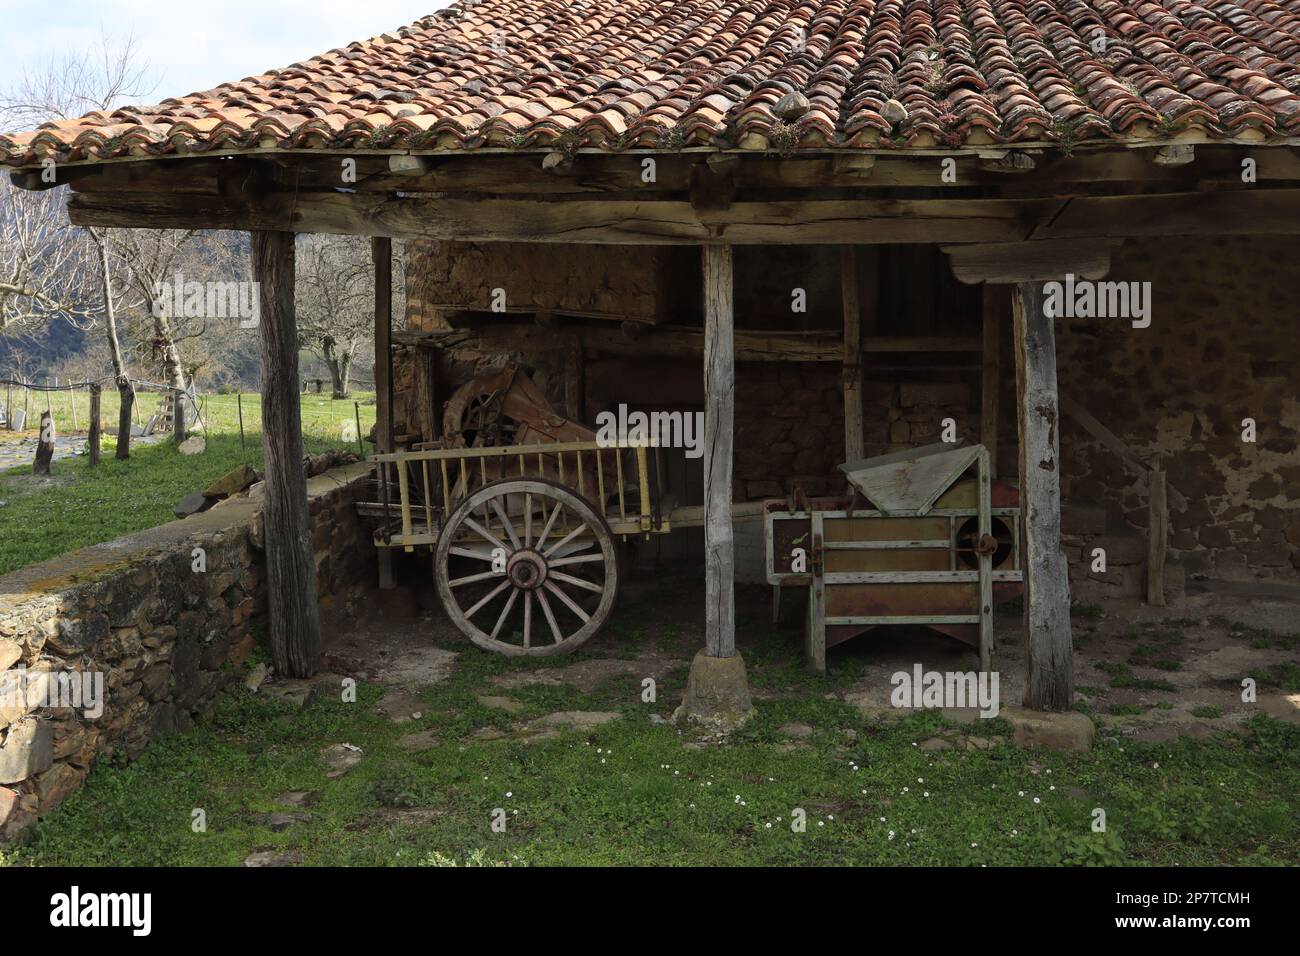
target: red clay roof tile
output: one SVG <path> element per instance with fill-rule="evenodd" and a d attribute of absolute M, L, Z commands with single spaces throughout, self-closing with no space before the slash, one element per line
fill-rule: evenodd
<path fill-rule="evenodd" d="M 1041 141 L 1124 140 L 1192 129 L 1208 137 L 1300 135 L 1300 0 L 644 0 L 468 0 L 388 34 L 206 92 L 47 124 L 37 131 L 0 136 L 0 161 L 26 166 L 50 155 L 65 161 L 260 146 L 270 139 L 280 148 L 397 149 L 588 146 L 610 149 L 702 146 L 789 149 L 868 146 L 901 149 Z M 806 95 L 810 109 L 788 124 L 773 113 L 777 101 L 793 91 Z M 908 116 L 894 127 L 881 116 L 887 99 L 902 102 Z"/>

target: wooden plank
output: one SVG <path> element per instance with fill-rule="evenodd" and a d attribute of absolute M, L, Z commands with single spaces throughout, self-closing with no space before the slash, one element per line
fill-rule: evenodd
<path fill-rule="evenodd" d="M 414 359 L 412 371 L 413 385 L 410 412 L 412 420 L 407 424 L 419 434 L 421 441 L 429 442 L 438 439 L 439 417 L 434 389 L 435 357 L 434 349 L 421 347 L 414 350 Z"/>
<path fill-rule="evenodd" d="M 413 191 L 498 194 L 586 194 L 678 192 L 687 191 L 697 156 L 657 153 L 654 181 L 643 179 L 643 155 L 633 152 L 611 155 L 578 153 L 563 177 L 542 169 L 542 155 L 477 149 L 470 153 L 411 154 L 378 152 L 267 151 L 230 157 L 193 156 L 139 157 L 92 164 L 60 163 L 55 184 L 43 184 L 40 169 L 11 173 L 16 186 L 37 189 L 72 183 L 78 191 L 122 191 L 155 192 L 178 188 L 218 194 L 220 181 L 246 175 L 250 167 L 270 167 L 264 176 L 297 184 L 302 191 L 347 187 L 366 192 Z M 1007 152 L 999 149 L 903 156 L 857 150 L 780 158 L 769 154 L 710 154 L 727 163 L 738 189 L 917 188 L 947 190 L 977 186 L 1003 187 L 1009 176 L 981 169 L 982 158 Z M 1111 184 L 1196 188 L 1198 181 L 1239 180 L 1242 157 L 1255 158 L 1259 182 L 1300 180 L 1300 158 L 1287 146 L 1196 145 L 1194 168 L 1163 168 L 1152 163 L 1160 144 L 1147 148 L 1078 149 L 1066 156 L 1056 151 L 1036 155 L 1036 167 L 1014 178 L 1017 188 L 1050 195 Z M 356 161 L 357 182 L 345 184 L 340 177 L 343 157 Z M 957 175 L 951 183 L 940 175 L 942 157 L 957 162 Z"/>
<path fill-rule="evenodd" d="M 850 482 L 872 504 L 886 514 L 909 514 L 924 515 L 936 501 L 977 458 L 981 446 L 962 446 L 942 442 L 867 459 L 845 462 L 840 468 Z"/>
<path fill-rule="evenodd" d="M 1147 583 L 1147 601 L 1151 606 L 1163 607 L 1166 603 L 1164 576 L 1168 542 L 1169 520 L 1166 491 L 1166 477 L 1157 459 L 1149 473 L 1149 515 Z"/>
<path fill-rule="evenodd" d="M 810 669 L 819 674 L 826 673 L 826 578 L 819 550 L 825 540 L 823 516 L 816 511 L 811 516 L 810 529 L 812 537 L 810 552 L 812 571 L 812 582 L 809 588 L 808 608 L 805 629 L 805 658 Z"/>
<path fill-rule="evenodd" d="M 1058 216 L 1040 224 L 1026 237 L 1033 240 L 1096 237 L 1112 237 L 1218 235 L 1300 235 L 1300 189 L 1262 189 L 1255 187 L 1248 190 L 1236 189 L 1139 197 L 1081 197 L 1070 200 Z"/>
<path fill-rule="evenodd" d="M 1039 241 L 964 245 L 943 247 L 955 277 L 964 284 L 991 283 L 1015 283 L 1036 280 L 1058 279 L 1069 273 L 1088 279 L 1101 279 L 1110 270 L 1112 249 L 1120 242 L 1114 239 L 1078 240 L 1043 240 Z"/>
<path fill-rule="evenodd" d="M 845 461 L 855 461 L 864 457 L 863 378 L 861 355 L 862 322 L 858 278 L 858 264 L 854 246 L 844 246 L 841 251 L 841 280 L 844 350 L 843 365 L 843 388 L 845 447 Z"/>
<path fill-rule="evenodd" d="M 1061 546 L 1059 426 L 1058 395 L 1053 321 L 1044 314 L 1042 283 L 1018 284 L 1014 314 L 1020 453 L 1020 491 L 1025 543 L 1023 559 L 1027 679 L 1024 705 L 1032 709 L 1066 711 L 1073 704 L 1073 669 L 1068 568 Z"/>
<path fill-rule="evenodd" d="M 982 305 L 983 335 L 981 393 L 981 419 L 980 426 L 981 442 L 989 453 L 989 474 L 995 478 L 997 473 L 998 431 L 1000 410 L 999 403 L 1001 385 L 1000 346 L 1001 342 L 1002 316 L 1010 311 L 1010 299 L 1007 287 L 986 283 L 983 290 Z"/>
<path fill-rule="evenodd" d="M 653 245 L 674 244 L 696 245 L 722 234 L 729 244 L 847 244 L 1021 241 L 1058 212 L 1063 202 L 1053 199 L 1014 200 L 878 199 L 738 202 L 723 210 L 698 210 L 685 201 L 574 200 L 559 202 L 511 199 L 459 199 L 349 193 L 267 193 L 252 199 L 201 197 L 161 192 L 141 194 L 76 193 L 68 205 L 71 222 L 82 226 L 225 229 L 280 229 L 299 232 L 487 242 L 506 241 Z"/>
<path fill-rule="evenodd" d="M 392 316 L 392 257 L 391 238 L 376 237 L 372 239 L 372 256 L 375 279 L 374 291 L 375 299 L 375 363 L 374 372 L 376 391 L 376 452 L 385 453 L 393 451 L 391 322 Z"/>
<path fill-rule="evenodd" d="M 302 471 L 303 451 L 298 374 L 299 342 L 294 305 L 294 234 L 285 232 L 254 232 L 251 238 L 253 279 L 259 284 L 260 308 L 259 339 L 261 362 L 265 489 L 261 515 L 265 552 L 265 571 L 271 606 L 268 618 L 273 661 L 277 673 L 296 678 L 312 677 L 321 663 L 321 642 L 315 562 L 312 553 L 306 486 Z"/>
<path fill-rule="evenodd" d="M 706 628 L 706 653 L 713 657 L 732 657 L 735 653 L 734 558 L 732 517 L 733 431 L 735 374 L 734 367 L 733 255 L 730 245 L 705 245 L 702 250 L 705 316 L 704 370 L 705 412 L 704 461 Z"/>

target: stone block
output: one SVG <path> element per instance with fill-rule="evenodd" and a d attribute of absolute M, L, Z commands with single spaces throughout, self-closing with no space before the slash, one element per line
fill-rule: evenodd
<path fill-rule="evenodd" d="M 674 714 L 674 721 L 688 720 L 716 732 L 727 732 L 737 729 L 750 719 L 755 713 L 750 694 L 744 662 L 739 654 L 724 658 L 712 657 L 701 649 L 692 661 L 682 703 Z"/>
<path fill-rule="evenodd" d="M 1091 720 L 1085 715 L 1074 711 L 1064 712 L 1037 711 L 1018 707 L 1002 706 L 999 716 L 1010 722 L 1013 729 L 1015 743 L 1022 747 L 1045 747 L 1053 750 L 1086 752 L 1091 750 L 1094 738 L 1094 727 Z"/>
<path fill-rule="evenodd" d="M 49 769 L 53 762 L 53 732 L 50 722 L 33 718 L 27 718 L 11 726 L 0 749 L 0 784 L 18 783 Z"/>

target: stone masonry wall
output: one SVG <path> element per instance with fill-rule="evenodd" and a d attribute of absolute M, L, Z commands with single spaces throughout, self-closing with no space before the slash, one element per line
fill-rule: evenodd
<path fill-rule="evenodd" d="M 1145 462 L 1160 456 L 1170 484 L 1188 500 L 1185 510 L 1170 504 L 1170 561 L 1175 576 L 1296 579 L 1300 561 L 1300 317 L 1295 271 L 1300 259 L 1300 240 L 1290 237 L 1235 237 L 1218 239 L 1163 239 L 1126 242 L 1115 254 L 1109 280 L 1151 282 L 1152 314 L 1149 329 L 1114 320 L 1057 322 L 1058 364 L 1061 393 L 1073 397 Z M 1068 417 L 1062 417 L 1063 527 L 1079 596 L 1144 590 L 1148 495 L 1146 481 Z M 1106 547 L 1109 565 L 1122 561 L 1120 574 L 1090 575 L 1087 558 L 1098 544 Z M 1250 417 L 1258 423 L 1257 443 L 1242 442 L 1242 419 Z"/>
<path fill-rule="evenodd" d="M 235 498 L 199 515 L 68 554 L 0 577 L 0 840 L 10 839 L 77 789 L 98 759 L 119 752 L 132 760 L 157 736 L 187 728 L 213 705 L 216 697 L 254 648 L 253 625 L 265 617 L 266 591 L 262 568 L 260 515 L 256 498 Z M 369 471 L 366 465 L 350 465 L 308 481 L 319 590 L 323 603 L 367 572 L 374 548 L 353 507 L 353 484 Z M 32 706 L 47 697 L 47 689 L 74 673 L 103 675 L 104 712 L 93 718 L 81 708 Z M 15 676 L 25 667 L 28 700 L 2 691 L 16 688 Z M 206 572 L 195 571 L 196 547 L 206 554 Z"/>

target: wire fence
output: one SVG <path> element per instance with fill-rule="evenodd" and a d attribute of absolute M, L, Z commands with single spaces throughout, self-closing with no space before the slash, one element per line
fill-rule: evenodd
<path fill-rule="evenodd" d="M 116 434 L 121 416 L 121 396 L 113 379 L 65 383 L 29 381 L 19 376 L 0 379 L 0 430 L 40 436 L 45 441 L 43 421 L 57 422 L 60 433 L 87 435 L 92 463 L 97 462 L 100 433 Z M 200 394 L 165 384 L 132 379 L 131 430 L 134 438 L 166 431 L 178 442 L 191 432 L 200 430 L 206 439 L 215 434 L 238 434 L 243 448 L 261 440 L 262 418 L 260 394 L 237 391 Z M 331 389 L 317 394 L 308 388 L 300 397 L 303 434 L 355 449 L 364 456 L 364 441 L 375 420 L 373 396 L 367 392 L 356 392 L 345 398 L 333 398 Z M 149 395 L 158 396 L 156 405 L 149 400 Z"/>

